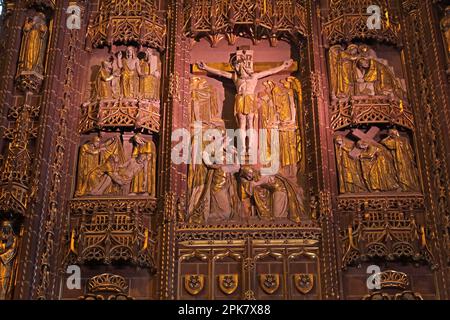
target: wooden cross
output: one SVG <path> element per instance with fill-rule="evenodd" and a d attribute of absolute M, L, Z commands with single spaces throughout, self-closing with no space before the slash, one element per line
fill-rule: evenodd
<path fill-rule="evenodd" d="M 364 140 L 372 143 L 376 145 L 380 145 L 379 144 L 375 139 L 380 132 L 381 131 L 377 126 L 376 128 L 375 126 L 370 128 L 367 132 L 362 131 L 361 129 L 353 129 L 352 131 L 352 135 L 360 139 L 360 140 Z M 350 153 L 349 155 L 353 158 L 355 159 L 361 154 L 361 150 L 359 148 L 355 147 Z"/>

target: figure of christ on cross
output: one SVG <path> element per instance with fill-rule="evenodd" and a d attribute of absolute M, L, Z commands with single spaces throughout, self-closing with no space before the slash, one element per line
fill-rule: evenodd
<path fill-rule="evenodd" d="M 292 59 L 286 61 L 280 66 L 257 73 L 254 72 L 251 61 L 246 60 L 244 51 L 243 57 L 237 58 L 231 61 L 234 72 L 229 72 L 209 67 L 203 62 L 197 62 L 198 68 L 214 75 L 230 79 L 234 82 L 237 92 L 235 98 L 234 109 L 234 113 L 237 119 L 240 131 L 240 135 L 241 147 L 239 151 L 241 156 L 245 155 L 246 147 L 246 142 L 245 140 L 248 130 L 250 130 L 249 145 L 256 146 L 252 143 L 257 142 L 257 137 L 253 134 L 254 128 L 253 121 L 258 108 L 257 103 L 257 98 L 255 92 L 259 79 L 278 73 L 289 68 L 293 63 Z"/>

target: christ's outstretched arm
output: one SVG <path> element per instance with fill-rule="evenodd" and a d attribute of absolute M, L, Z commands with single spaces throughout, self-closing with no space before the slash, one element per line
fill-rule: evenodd
<path fill-rule="evenodd" d="M 255 74 L 255 76 L 259 79 L 275 74 L 287 69 L 293 64 L 293 60 L 292 59 L 284 61 L 282 65 L 278 67 L 273 68 L 268 70 L 263 71 Z"/>
<path fill-rule="evenodd" d="M 227 72 L 213 68 L 212 68 L 208 66 L 203 62 L 197 62 L 197 66 L 202 70 L 204 70 L 208 72 L 209 73 L 219 76 L 229 79 L 232 79 L 232 73 L 228 72 Z"/>

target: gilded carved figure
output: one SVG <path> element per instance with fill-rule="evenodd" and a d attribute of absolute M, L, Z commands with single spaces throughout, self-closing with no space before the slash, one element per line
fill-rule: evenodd
<path fill-rule="evenodd" d="M 139 132 L 132 138 L 133 144 L 132 158 L 136 159 L 136 161 L 141 162 L 143 167 L 133 178 L 131 183 L 131 187 L 130 194 L 144 194 L 152 196 L 156 196 L 156 190 L 155 186 L 156 180 L 156 147 L 153 141 L 146 141 Z"/>
<path fill-rule="evenodd" d="M 329 56 L 331 75 L 331 82 L 333 98 L 346 98 L 354 94 L 355 73 L 356 75 L 355 63 L 358 53 L 358 46 L 353 44 L 348 46 L 346 50 L 345 50 L 339 45 L 330 48 Z"/>
<path fill-rule="evenodd" d="M 360 158 L 363 176 L 366 185 L 371 192 L 378 191 L 395 191 L 400 189 L 397 179 L 396 173 L 393 162 L 393 159 L 389 151 L 382 146 L 377 144 L 362 140 L 357 142 L 357 146 L 361 151 L 358 158 Z"/>
<path fill-rule="evenodd" d="M 194 188 L 190 199 L 189 210 L 189 222 L 192 223 L 202 224 L 213 220 L 218 221 L 225 221 L 238 218 L 240 211 L 240 205 L 237 190 L 237 182 L 235 174 L 241 168 L 237 165 L 214 164 L 209 160 L 203 165 L 206 170 L 203 181 L 197 181 L 197 188 Z M 224 164 L 226 159 L 222 159 Z"/>
<path fill-rule="evenodd" d="M 382 140 L 381 144 L 385 146 L 392 153 L 398 181 L 403 191 L 418 191 L 420 190 L 416 166 L 414 159 L 414 153 L 408 139 L 404 137 L 402 137 L 396 129 L 391 129 L 389 132 L 389 136 Z"/>
<path fill-rule="evenodd" d="M 78 169 L 78 174 L 77 185 L 76 189 L 75 196 L 82 196 L 88 194 L 88 177 L 91 172 L 99 165 L 100 159 L 100 153 L 106 149 L 101 145 L 100 138 L 96 136 L 91 141 L 86 143 L 82 145 L 79 152 Z"/>
<path fill-rule="evenodd" d="M 112 98 L 113 94 L 111 82 L 114 80 L 114 76 L 112 72 L 112 64 L 108 61 L 103 61 L 95 79 L 95 97 L 93 98 L 100 99 L 107 99 Z"/>
<path fill-rule="evenodd" d="M 139 76 L 142 76 L 140 62 L 136 55 L 136 49 L 132 46 L 127 47 L 125 57 L 122 57 L 122 52 L 119 52 L 117 56 L 118 60 L 118 65 L 121 70 L 121 86 L 122 96 L 125 98 L 135 98 L 138 96 L 139 80 Z"/>
<path fill-rule="evenodd" d="M 0 228 L 0 300 L 4 300 L 9 298 L 13 284 L 14 278 L 14 262 L 17 255 L 18 245 L 18 237 L 15 233 L 12 221 L 1 221 Z"/>
<path fill-rule="evenodd" d="M 341 135 L 337 135 L 335 139 L 335 148 L 338 171 L 339 185 L 340 193 L 352 193 L 363 192 L 368 191 L 363 180 L 360 164 L 358 160 L 353 158 L 350 154 L 355 147 L 355 143 L 351 140 L 347 139 Z"/>
<path fill-rule="evenodd" d="M 45 51 L 48 28 L 46 24 L 46 18 L 43 13 L 39 13 L 31 18 L 27 18 L 22 30 L 23 31 L 19 61 L 18 73 L 25 72 L 37 72 L 38 74 L 42 74 L 43 70 Z"/>
<path fill-rule="evenodd" d="M 302 191 L 292 182 L 288 179 L 280 175 L 266 176 L 261 176 L 258 171 L 248 166 L 243 166 L 240 171 L 241 185 L 242 190 L 240 192 L 243 197 L 247 199 L 253 199 L 256 209 L 258 217 L 263 220 L 271 220 L 287 218 L 292 221 L 299 223 L 304 212 L 302 195 Z"/>
<path fill-rule="evenodd" d="M 147 48 L 144 53 L 145 53 L 145 57 L 141 60 L 140 64 L 141 76 L 139 80 L 139 85 L 141 97 L 145 99 L 155 100 L 159 100 L 159 82 L 160 74 L 159 74 L 157 58 L 153 53 L 151 49 Z"/>
<path fill-rule="evenodd" d="M 201 122 L 202 126 L 211 127 L 223 126 L 223 121 L 220 117 L 218 104 L 217 101 L 217 93 L 214 87 L 209 84 L 204 78 L 198 77 L 193 77 L 190 84 L 191 90 L 191 100 L 192 122 Z"/>

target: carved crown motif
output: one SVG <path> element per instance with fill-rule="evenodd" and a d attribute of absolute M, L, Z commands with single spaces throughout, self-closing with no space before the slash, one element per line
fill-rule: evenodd
<path fill-rule="evenodd" d="M 408 275 L 402 272 L 400 272 L 392 270 L 388 270 L 380 273 L 380 280 L 381 288 L 394 288 L 405 289 L 407 288 L 409 284 L 409 280 Z"/>
<path fill-rule="evenodd" d="M 88 281 L 88 291 L 92 293 L 101 292 L 110 292 L 125 293 L 128 288 L 126 281 L 122 276 L 106 273 L 95 276 Z"/>

